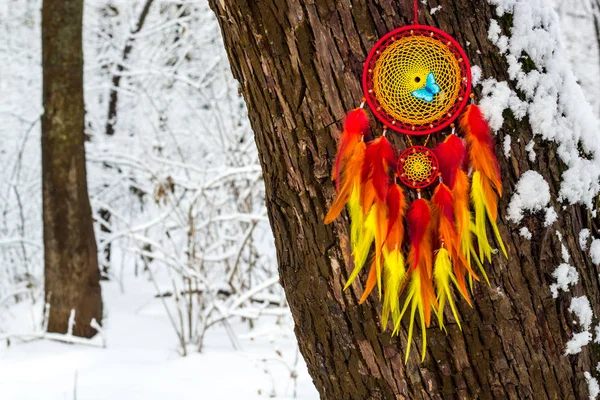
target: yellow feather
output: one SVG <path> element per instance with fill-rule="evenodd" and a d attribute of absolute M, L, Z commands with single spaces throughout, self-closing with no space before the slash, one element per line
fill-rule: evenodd
<path fill-rule="evenodd" d="M 484 262 L 484 256 L 491 262 L 492 249 L 488 241 L 485 222 L 489 220 L 498 243 L 505 257 L 508 258 L 506 249 L 503 242 L 497 226 L 495 216 L 497 213 L 497 196 L 493 191 L 489 182 L 482 180 L 485 179 L 478 171 L 474 171 L 472 181 L 471 197 L 474 205 L 475 217 L 475 223 L 474 232 L 477 237 L 479 248 L 479 255 L 480 261 Z"/>
<path fill-rule="evenodd" d="M 443 314 L 446 302 L 447 301 L 451 309 L 459 328 L 462 329 L 451 291 L 451 283 L 458 287 L 458 283 L 453 273 L 452 263 L 448 252 L 445 248 L 441 248 L 437 253 L 433 272 L 437 293 L 438 306 L 437 313 L 438 321 L 442 329 L 444 329 Z"/>
<path fill-rule="evenodd" d="M 495 235 L 498 243 L 506 259 L 507 258 L 508 260 L 508 257 L 506 249 L 501 237 L 500 233 L 495 220 L 492 220 L 492 217 L 490 213 L 489 209 L 487 209 L 487 215 Z"/>
<path fill-rule="evenodd" d="M 479 253 L 479 258 L 482 262 L 486 257 L 490 263 L 491 261 L 492 249 L 488 241 L 485 222 L 486 222 L 486 208 L 482 184 L 482 178 L 479 171 L 475 171 L 472 177 L 471 196 L 474 207 L 475 220 L 474 231 L 477 238 Z"/>
<path fill-rule="evenodd" d="M 411 306 L 409 328 L 407 342 L 407 347 L 405 359 L 405 363 L 407 363 L 410 352 L 416 311 L 418 311 L 422 332 L 422 348 L 421 361 L 424 361 L 426 350 L 426 325 L 424 309 L 424 300 L 422 294 L 422 278 L 419 270 L 414 270 L 411 275 L 411 281 L 408 288 L 406 300 L 397 322 L 396 322 L 393 334 L 397 334 L 399 332 L 400 322 L 409 305 Z"/>
<path fill-rule="evenodd" d="M 388 225 L 387 206 L 383 203 L 376 202 L 372 207 L 375 208 L 376 217 L 375 236 L 375 244 L 377 281 L 377 285 L 380 298 L 382 294 L 381 276 L 382 268 L 381 262 L 382 256 L 382 250 L 384 242 L 385 241 L 388 229 Z"/>
<path fill-rule="evenodd" d="M 471 253 L 480 271 L 484 277 L 489 287 L 491 285 L 489 279 L 485 270 L 475 251 L 473 247 L 471 247 Z M 473 291 L 472 282 L 473 281 L 471 275 L 470 277 L 471 291 Z"/>
<path fill-rule="evenodd" d="M 505 248 L 500 234 L 496 224 L 497 216 L 498 200 L 498 196 L 492 187 L 492 183 L 483 175 L 481 177 L 482 189 L 484 196 L 484 202 L 488 219 L 492 227 L 498 243 L 500 246 L 506 258 L 508 258 L 507 253 Z"/>
<path fill-rule="evenodd" d="M 462 169 L 457 170 L 455 185 L 452 192 L 454 199 L 454 210 L 456 221 L 456 230 L 459 237 L 460 247 L 461 252 L 465 258 L 468 267 L 471 268 L 471 255 L 474 251 L 474 247 L 470 227 L 473 218 L 470 209 L 469 186 L 468 178 L 466 174 Z"/>
<path fill-rule="evenodd" d="M 395 249 L 390 252 L 383 250 L 384 260 L 384 283 L 385 287 L 383 299 L 382 318 L 382 330 L 386 329 L 390 314 L 391 314 L 394 326 L 399 325 L 400 315 L 400 296 L 406 277 L 406 270 L 404 257 L 400 249 Z"/>
<path fill-rule="evenodd" d="M 351 248 L 355 248 L 357 247 L 363 232 L 364 228 L 364 217 L 362 208 L 360 204 L 360 184 L 357 179 L 350 197 L 347 204 L 349 214 L 351 221 Z"/>
<path fill-rule="evenodd" d="M 376 208 L 372 207 L 367 216 L 364 222 L 364 228 L 358 238 L 356 245 L 353 249 L 352 256 L 354 260 L 354 268 L 345 285 L 344 290 L 348 288 L 359 274 L 366 261 L 372 244 L 375 238 L 375 234 L 377 226 L 376 219 Z"/>

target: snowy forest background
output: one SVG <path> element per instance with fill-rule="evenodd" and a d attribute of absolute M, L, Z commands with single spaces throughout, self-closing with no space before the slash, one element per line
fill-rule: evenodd
<path fill-rule="evenodd" d="M 42 240 L 40 118 L 42 114 L 40 16 L 41 0 L 0 0 L 0 399 L 137 399 L 190 398 L 227 399 L 293 398 L 314 399 L 318 397 L 296 346 L 292 322 L 278 278 L 273 240 L 266 215 L 264 191 L 255 145 L 238 85 L 231 76 L 216 18 L 205 0 L 89 0 L 85 1 L 84 38 L 88 180 L 103 278 L 103 296 L 106 317 L 100 335 L 90 340 L 44 333 L 43 248 Z M 573 70 L 597 118 L 600 114 L 600 5 L 596 0 L 538 1 L 559 24 L 556 28 Z M 442 12 L 435 0 L 424 1 L 431 13 Z M 485 88 L 486 77 L 476 76 L 486 91 L 502 91 L 500 85 Z M 490 40 L 497 40 L 490 29 Z"/>

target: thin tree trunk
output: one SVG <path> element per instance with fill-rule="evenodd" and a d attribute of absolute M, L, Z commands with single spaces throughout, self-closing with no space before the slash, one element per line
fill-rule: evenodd
<path fill-rule="evenodd" d="M 83 0 L 44 0 L 42 14 L 43 79 L 42 153 L 44 242 L 45 256 L 45 286 L 46 298 L 50 305 L 48 332 L 67 333 L 70 311 L 75 310 L 74 336 L 92 337 L 97 331 L 90 326 L 91 319 L 102 322 L 102 304 L 96 244 L 87 187 L 84 139 L 84 117 L 82 30 Z"/>
<path fill-rule="evenodd" d="M 117 121 L 118 99 L 121 80 L 123 71 L 126 69 L 126 64 L 130 54 L 133 49 L 133 45 L 135 41 L 135 35 L 140 32 L 144 25 L 154 0 L 146 0 L 145 4 L 140 13 L 136 27 L 131 31 L 131 35 L 127 40 L 122 55 L 121 60 L 116 67 L 116 71 L 112 78 L 112 85 L 109 96 L 109 101 L 105 134 L 111 136 L 115 134 L 115 126 Z"/>
<path fill-rule="evenodd" d="M 538 218 L 528 218 L 525 223 L 536 239 L 529 241 L 520 236 L 516 227 L 506 224 L 505 211 L 519 174 L 532 168 L 541 172 L 556 196 L 562 168 L 553 145 L 537 143 L 538 155 L 536 163 L 529 163 L 525 147 L 532 137 L 528 122 L 516 122 L 508 113 L 504 129 L 521 140 L 512 140 L 511 159 L 499 156 L 506 194 L 500 205 L 500 231 L 509 250 L 509 261 L 497 255 L 488 269 L 491 285 L 475 284 L 473 308 L 459 301 L 463 331 L 455 324 L 447 325 L 447 335 L 435 326 L 428 330 L 428 351 L 423 364 L 414 349 L 407 365 L 403 363 L 406 346 L 406 320 L 398 338 L 380 330 L 379 302 L 374 294 L 366 304 L 357 304 L 363 287 L 357 282 L 347 291 L 341 291 L 349 272 L 348 218 L 326 227 L 322 221 L 335 192 L 329 177 L 344 113 L 361 103 L 361 73 L 368 51 L 386 32 L 411 23 L 412 0 L 367 0 L 345 1 L 319 0 L 279 0 L 247 1 L 209 0 L 221 26 L 234 76 L 240 81 L 258 147 L 266 186 L 266 200 L 277 249 L 280 276 L 294 317 L 299 345 L 315 384 L 323 399 L 419 399 L 584 398 L 588 395 L 584 371 L 594 371 L 599 356 L 587 347 L 577 356 L 564 356 L 565 345 L 577 327 L 569 310 L 570 296 L 562 294 L 556 301 L 549 291 L 554 269 L 563 262 L 560 249 L 563 244 L 571 255 L 571 264 L 577 266 L 583 283 L 574 288 L 574 294 L 587 294 L 597 315 L 600 302 L 598 272 L 575 241 L 580 229 L 589 224 L 588 215 L 581 207 L 552 204 L 561 211 L 558 222 L 546 229 Z M 489 21 L 495 17 L 489 4 L 482 0 L 439 0 L 442 9 L 433 16 L 421 5 L 421 21 L 448 31 L 463 45 L 473 65 L 481 66 L 484 75 L 508 81 L 507 66 L 487 37 Z M 398 149 L 406 147 L 403 136 L 388 134 Z M 509 15 L 499 22 L 511 25 Z M 418 332 L 414 344 L 421 345 Z"/>
<path fill-rule="evenodd" d="M 117 117 L 119 92 L 123 71 L 133 48 L 135 40 L 135 35 L 140 32 L 144 25 L 154 0 L 146 0 L 145 4 L 140 13 L 136 27 L 132 30 L 131 35 L 127 40 L 123 50 L 121 60 L 116 67 L 116 71 L 112 78 L 112 86 L 109 95 L 109 100 L 106 125 L 105 126 L 105 134 L 111 136 L 115 134 L 115 126 L 117 122 Z M 112 243 L 109 243 L 104 246 L 103 257 L 101 261 L 103 278 L 108 280 L 111 262 Z M 106 233 L 110 233 L 110 223 L 112 215 L 109 210 L 103 208 L 99 210 L 98 214 L 102 220 L 101 226 L 101 230 Z M 112 168 L 111 164 L 105 163 L 105 168 Z"/>

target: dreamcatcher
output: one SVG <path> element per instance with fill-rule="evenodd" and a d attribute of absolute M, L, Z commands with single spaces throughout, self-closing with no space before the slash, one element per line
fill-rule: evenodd
<path fill-rule="evenodd" d="M 503 253 L 507 254 L 496 225 L 498 197 L 502 195 L 500 172 L 489 127 L 471 94 L 471 72 L 469 62 L 462 48 L 452 37 L 438 29 L 418 24 L 417 4 L 415 0 L 415 24 L 394 30 L 381 39 L 370 52 L 363 73 L 364 102 L 346 116 L 333 171 L 333 178 L 336 182 L 337 195 L 325 219 L 325 223 L 331 223 L 346 206 L 351 220 L 351 242 L 354 267 L 345 286 L 349 287 L 367 262 L 370 266 L 362 303 L 377 285 L 382 304 L 382 327 L 386 329 L 390 316 L 393 323 L 393 334 L 398 334 L 403 314 L 410 313 L 406 361 L 409 354 L 415 319 L 419 318 L 422 331 L 422 360 L 426 350 L 426 330 L 434 313 L 444 330 L 443 312 L 447 303 L 459 325 L 452 288 L 471 305 L 467 283 L 480 279 L 474 268 L 488 281 L 482 263 L 491 262 L 492 248 L 486 230 L 486 222 L 490 224 Z M 385 136 L 389 129 L 406 135 L 410 146 L 399 155 Z M 384 127 L 381 135 L 367 142 L 370 132 L 365 102 Z M 427 146 L 431 134 L 447 135 L 441 143 L 432 149 Z M 405 190 L 401 185 L 416 191 L 416 200 L 409 205 Z M 411 138 L 425 138 L 423 145 L 414 145 Z"/>

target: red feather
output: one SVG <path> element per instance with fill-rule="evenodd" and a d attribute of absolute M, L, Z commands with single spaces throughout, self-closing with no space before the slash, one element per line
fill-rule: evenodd
<path fill-rule="evenodd" d="M 495 155 L 495 145 L 489 125 L 483 116 L 480 109 L 475 105 L 469 105 L 460 120 L 460 126 L 465 135 L 468 144 L 471 163 L 475 171 L 480 171 L 491 183 L 500 196 L 502 196 L 502 185 L 500 175 L 500 169 L 498 161 Z"/>
<path fill-rule="evenodd" d="M 461 119 L 462 124 L 464 119 L 469 124 L 471 132 L 477 139 L 479 141 L 487 144 L 487 145 L 493 153 L 495 148 L 493 137 L 492 138 L 491 134 L 489 125 L 485 119 L 479 107 L 475 105 L 471 104 L 467 108 Z"/>
<path fill-rule="evenodd" d="M 429 234 L 430 230 L 431 214 L 429 204 L 425 199 L 418 199 L 411 204 L 407 216 L 408 232 L 413 256 L 411 262 L 413 269 L 417 267 L 421 261 L 421 257 L 423 256 L 422 247 L 423 242 L 429 238 L 425 237 Z"/>
<path fill-rule="evenodd" d="M 393 148 L 385 136 L 381 136 L 368 144 L 365 155 L 365 161 L 361 173 L 361 182 L 364 184 L 370 182 L 377 198 L 380 202 L 385 202 L 389 186 L 390 178 L 389 174 L 391 166 L 395 164 L 396 160 L 396 155 Z M 369 199 L 369 187 L 368 184 L 363 193 L 363 199 Z M 363 206 L 368 212 L 369 206 L 363 200 Z"/>
<path fill-rule="evenodd" d="M 343 166 L 351 156 L 354 150 L 354 146 L 363 139 L 363 137 L 369 132 L 369 124 L 366 112 L 361 108 L 357 108 L 357 109 L 350 111 L 346 117 L 344 124 L 344 128 L 339 141 L 337 154 L 333 169 L 332 177 L 336 182 L 336 188 L 339 189 L 340 176 Z"/>
<path fill-rule="evenodd" d="M 467 154 L 465 145 L 461 139 L 456 135 L 452 134 L 447 137 L 445 141 L 434 148 L 434 152 L 438 160 L 440 172 L 441 172 L 443 181 L 449 188 L 453 188 L 455 183 L 457 170 L 460 168 L 464 168 L 467 160 Z"/>
<path fill-rule="evenodd" d="M 344 125 L 344 129 L 348 132 L 353 133 L 358 133 L 362 135 L 367 135 L 369 130 L 369 123 L 367 115 L 363 108 L 357 108 L 357 109 L 350 111 L 346 117 Z"/>
<path fill-rule="evenodd" d="M 435 190 L 432 198 L 432 202 L 439 215 L 439 218 L 444 217 L 448 221 L 453 228 L 454 224 L 453 196 L 448 187 L 448 186 L 441 182 Z"/>

